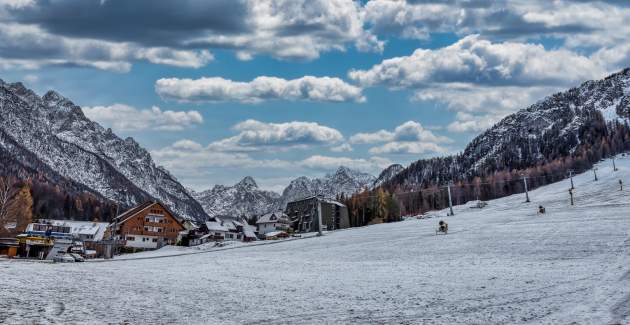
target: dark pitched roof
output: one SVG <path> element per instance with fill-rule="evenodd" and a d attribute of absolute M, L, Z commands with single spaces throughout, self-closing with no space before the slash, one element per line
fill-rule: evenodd
<path fill-rule="evenodd" d="M 130 209 L 121 214 L 114 219 L 114 222 L 123 223 L 136 215 L 140 212 L 146 209 L 155 204 L 158 204 L 171 215 L 174 220 L 183 228 L 185 228 L 180 220 L 172 213 L 168 207 L 161 203 L 156 201 L 147 201 Z"/>

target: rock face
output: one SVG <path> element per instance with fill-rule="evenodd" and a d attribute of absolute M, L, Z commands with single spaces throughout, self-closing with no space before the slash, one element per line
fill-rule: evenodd
<path fill-rule="evenodd" d="M 372 188 L 373 188 L 377 187 L 390 180 L 405 168 L 402 165 L 398 164 L 392 164 L 381 172 L 381 173 L 374 182 L 373 181 Z"/>
<path fill-rule="evenodd" d="M 603 154 L 590 152 L 594 146 L 593 139 L 613 139 L 604 144 L 595 143 L 605 149 L 615 147 L 621 150 L 627 136 L 628 124 L 630 120 L 630 69 L 626 69 L 601 80 L 585 82 L 578 87 L 552 95 L 528 107 L 508 116 L 498 123 L 472 140 L 462 153 L 448 157 L 418 160 L 383 184 L 390 188 L 418 188 L 426 185 L 442 183 L 455 179 L 464 179 L 474 176 L 488 175 L 496 171 L 522 169 L 546 163 L 559 158 L 567 157 L 581 150 L 593 154 Z"/>
<path fill-rule="evenodd" d="M 312 179 L 305 177 L 301 177 L 294 180 L 283 190 L 281 207 L 285 207 L 288 202 L 310 196 L 315 195 L 322 195 L 329 198 L 335 198 L 340 195 L 349 196 L 363 189 L 370 188 L 377 179 L 372 175 L 341 166 L 335 173 L 326 175 L 325 177 Z"/>
<path fill-rule="evenodd" d="M 212 189 L 200 192 L 193 192 L 193 196 L 198 200 L 208 215 L 212 217 L 219 216 L 245 217 L 258 216 L 277 209 L 280 201 L 280 195 L 274 192 L 259 189 L 254 179 L 248 176 L 233 186 L 216 185 Z"/>
<path fill-rule="evenodd" d="M 156 199 L 167 205 L 174 213 L 183 218 L 205 219 L 206 215 L 200 205 L 176 179 L 162 167 L 156 166 L 149 153 L 131 138 L 121 139 L 111 131 L 88 119 L 83 113 L 81 108 L 54 91 L 50 91 L 41 97 L 19 83 L 8 84 L 0 80 L 0 151 L 12 157 L 13 164 L 19 164 L 46 174 L 69 180 L 107 199 L 121 203 L 125 208 L 147 200 Z"/>
<path fill-rule="evenodd" d="M 323 195 L 329 198 L 335 198 L 342 194 L 348 196 L 357 192 L 362 189 L 371 187 L 375 180 L 374 176 L 341 166 L 334 174 L 329 174 L 322 178 L 316 178 L 300 177 L 292 181 L 284 190 L 282 195 L 272 192 L 259 189 L 252 177 L 247 177 L 237 184 L 233 186 L 218 185 L 209 190 L 193 194 L 203 207 L 206 213 L 211 216 L 257 216 L 284 208 L 287 202 L 314 195 Z"/>

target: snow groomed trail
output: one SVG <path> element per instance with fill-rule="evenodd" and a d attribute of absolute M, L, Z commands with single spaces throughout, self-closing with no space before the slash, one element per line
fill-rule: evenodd
<path fill-rule="evenodd" d="M 0 323 L 57 323 L 208 324 L 362 323 L 392 324 L 630 324 L 630 158 L 618 157 L 618 171 L 613 172 L 610 159 L 599 164 L 598 181 L 588 172 L 574 177 L 576 206 L 569 206 L 569 179 L 530 192 L 531 203 L 524 203 L 523 193 L 492 201 L 483 209 L 455 206 L 455 216 L 439 218 L 449 222 L 449 235 L 434 235 L 438 218 L 405 221 L 330 233 L 323 237 L 199 254 L 109 263 L 55 264 L 0 261 Z M 547 210 L 546 215 L 536 215 L 536 208 L 541 203 Z M 624 180 L 624 191 L 619 191 L 618 179 Z M 446 210 L 435 214 L 445 216 Z"/>

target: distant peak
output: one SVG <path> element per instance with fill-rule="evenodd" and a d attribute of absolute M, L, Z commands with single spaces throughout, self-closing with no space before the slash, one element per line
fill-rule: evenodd
<path fill-rule="evenodd" d="M 60 101 L 66 99 L 54 90 L 49 90 L 42 98 L 43 100 L 48 101 Z"/>
<path fill-rule="evenodd" d="M 348 167 L 344 166 L 340 166 L 337 170 L 336 173 L 348 173 L 353 172 L 351 171 L 353 170 Z"/>
<path fill-rule="evenodd" d="M 241 187 L 252 188 L 256 188 L 258 187 L 257 184 L 253 178 L 249 176 L 247 176 L 241 180 L 237 185 L 237 186 Z"/>

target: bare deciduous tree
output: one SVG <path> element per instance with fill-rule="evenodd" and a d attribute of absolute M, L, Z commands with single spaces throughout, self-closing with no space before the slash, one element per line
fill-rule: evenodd
<path fill-rule="evenodd" d="M 19 190 L 20 189 L 16 187 L 17 181 L 14 177 L 0 177 L 0 232 L 4 232 L 6 230 L 5 226 L 10 223 L 16 222 L 15 217 L 13 213 L 16 207 L 16 202 L 15 197 Z"/>

